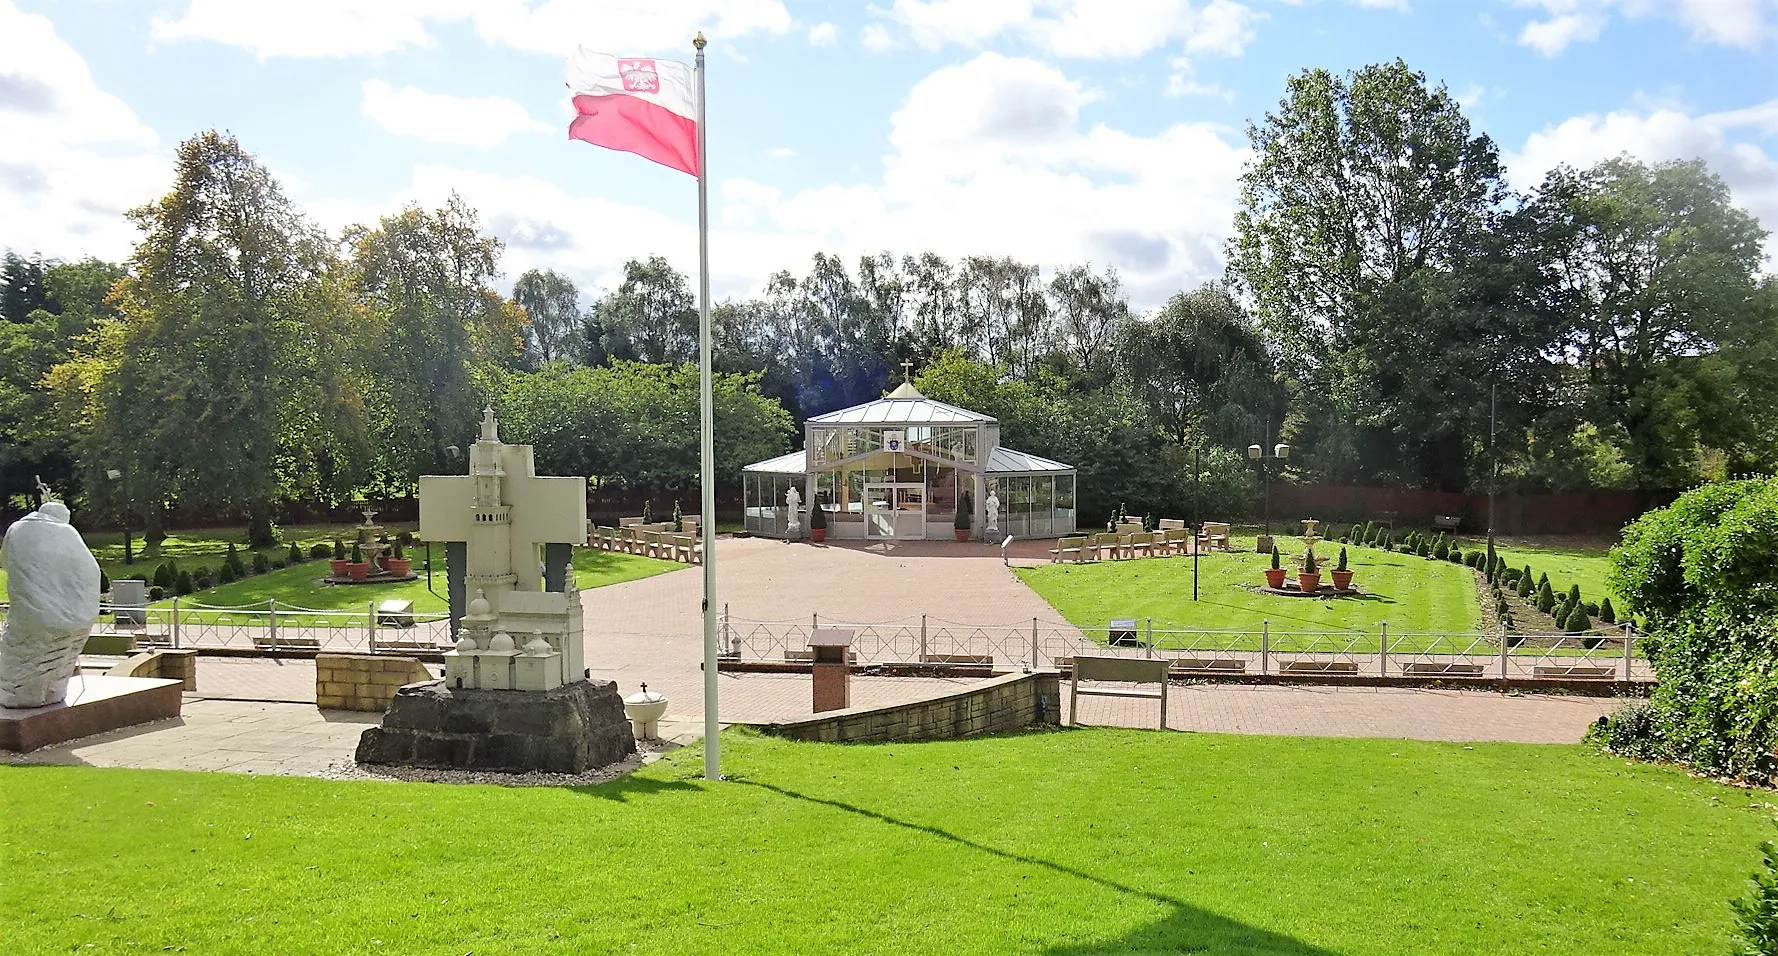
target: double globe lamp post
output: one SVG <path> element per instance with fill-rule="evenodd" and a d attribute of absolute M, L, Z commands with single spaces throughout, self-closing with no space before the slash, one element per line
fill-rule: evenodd
<path fill-rule="evenodd" d="M 1291 448 L 1287 443 L 1276 443 L 1271 450 L 1272 454 L 1268 456 L 1265 449 L 1259 444 L 1253 444 L 1247 447 L 1247 457 L 1259 463 L 1264 489 L 1264 532 L 1256 543 L 1256 550 L 1268 554 L 1274 547 L 1270 526 L 1269 502 L 1270 472 L 1268 461 L 1273 459 L 1284 460 L 1288 458 Z"/>

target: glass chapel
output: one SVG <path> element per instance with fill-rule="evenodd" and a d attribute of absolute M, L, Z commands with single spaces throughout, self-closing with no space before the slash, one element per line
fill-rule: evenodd
<path fill-rule="evenodd" d="M 972 513 L 971 539 L 981 540 L 986 534 L 987 495 L 991 489 L 1000 499 L 999 532 L 1016 537 L 1050 537 L 1073 534 L 1076 528 L 1076 468 L 1001 446 L 997 419 L 927 398 L 907 382 L 879 400 L 809 418 L 805 424 L 805 450 L 746 466 L 743 475 L 746 532 L 783 538 L 789 521 L 785 497 L 791 486 L 799 489 L 805 513 L 798 518 L 805 530 L 807 503 L 819 499 L 827 513 L 830 539 L 953 539 L 958 496 L 968 494 Z"/>

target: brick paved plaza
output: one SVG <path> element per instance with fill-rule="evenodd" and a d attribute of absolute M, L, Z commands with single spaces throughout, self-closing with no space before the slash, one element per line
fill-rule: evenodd
<path fill-rule="evenodd" d="M 821 547 L 759 539 L 723 539 L 718 550 L 719 594 L 735 618 L 770 621 L 806 621 L 815 613 L 829 621 L 880 622 L 931 616 L 965 624 L 1007 624 L 1036 617 L 1059 621 L 1059 615 L 1011 574 L 993 547 L 945 542 Z M 310 774 L 349 757 L 360 733 L 376 716 L 315 711 L 312 662 L 203 657 L 198 688 L 178 725 L 128 730 L 35 754 L 31 761 Z M 1395 737 L 1450 741 L 1577 742 L 1590 722 L 1617 706 L 1609 699 L 1544 695 L 1511 696 L 1479 691 L 1225 685 L 1176 687 L 1171 699 L 1169 729 L 1221 733 Z M 585 592 L 586 659 L 595 676 L 615 680 L 624 694 L 644 683 L 670 697 L 668 735 L 692 735 L 702 729 L 701 568 L 691 568 Z M 719 678 L 724 722 L 764 722 L 811 713 L 809 679 L 806 675 L 724 674 Z M 855 705 L 914 701 L 968 681 L 963 679 L 857 677 L 853 684 Z M 1081 701 L 1081 723 L 1154 728 L 1158 709 L 1149 701 L 1091 698 Z"/>

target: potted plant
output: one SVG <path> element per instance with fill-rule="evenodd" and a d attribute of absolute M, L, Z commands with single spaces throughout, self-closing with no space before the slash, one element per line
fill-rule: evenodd
<path fill-rule="evenodd" d="M 1320 583 L 1320 574 L 1314 554 L 1310 551 L 1306 553 L 1301 571 L 1298 575 L 1299 588 L 1306 594 L 1316 593 L 1319 589 Z"/>
<path fill-rule="evenodd" d="M 402 545 L 398 540 L 384 558 L 383 563 L 385 569 L 389 574 L 399 577 L 407 577 L 411 569 L 411 560 L 405 558 Z"/>
<path fill-rule="evenodd" d="M 1336 590 L 1343 591 L 1350 590 L 1353 573 L 1348 567 L 1347 549 L 1342 546 L 1339 553 L 1336 566 L 1332 573 L 1333 584 Z"/>
<path fill-rule="evenodd" d="M 369 564 L 365 561 L 360 543 L 355 541 L 351 550 L 349 562 L 346 566 L 346 574 L 352 581 L 362 581 L 367 578 L 369 570 Z"/>
<path fill-rule="evenodd" d="M 329 561 L 330 567 L 330 576 L 336 578 L 347 577 L 350 559 L 341 539 L 335 538 L 332 544 L 331 557 Z"/>
<path fill-rule="evenodd" d="M 1281 566 L 1281 554 L 1275 547 L 1271 551 L 1271 567 L 1265 571 L 1265 576 L 1268 587 L 1274 590 L 1278 590 L 1283 588 L 1285 576 L 1285 571 Z"/>
<path fill-rule="evenodd" d="M 954 528 L 956 540 L 960 542 L 969 540 L 973 521 L 973 505 L 969 494 L 965 492 L 958 495 L 954 520 Z"/>
<path fill-rule="evenodd" d="M 811 541 L 815 543 L 821 543 L 825 541 L 827 530 L 827 521 L 824 508 L 818 499 L 813 499 L 810 504 L 808 520 Z"/>

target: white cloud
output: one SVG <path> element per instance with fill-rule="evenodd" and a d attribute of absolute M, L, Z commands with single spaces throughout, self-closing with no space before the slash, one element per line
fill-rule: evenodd
<path fill-rule="evenodd" d="M 1778 159 L 1748 138 L 1778 134 L 1778 98 L 1741 109 L 1693 116 L 1678 110 L 1662 108 L 1645 113 L 1624 111 L 1576 116 L 1530 135 L 1519 152 L 1506 157 L 1514 187 L 1527 190 L 1537 185 L 1550 170 L 1562 164 L 1581 169 L 1623 154 L 1648 162 L 1702 158 L 1729 186 L 1736 202 L 1757 216 L 1768 229 L 1778 228 Z M 1768 240 L 1769 266 L 1778 252 L 1778 243 Z"/>
<path fill-rule="evenodd" d="M 429 28 L 442 23 L 469 21 L 483 39 L 527 51 L 565 56 L 580 43 L 616 53 L 678 51 L 691 57 L 691 38 L 701 29 L 716 43 L 761 33 L 783 34 L 794 22 L 780 0 L 684 0 L 680 2 L 638 4 L 586 3 L 581 0 L 263 0 L 190 0 L 176 18 L 156 18 L 152 25 L 154 38 L 167 41 L 206 40 L 248 49 L 262 59 L 278 57 L 316 57 L 376 55 L 434 43 Z"/>
<path fill-rule="evenodd" d="M 789 147 L 777 147 L 772 149 L 768 153 L 769 157 L 776 160 L 781 160 L 791 158 L 796 155 L 796 150 Z"/>
<path fill-rule="evenodd" d="M 1172 71 L 1169 75 L 1165 92 L 1168 97 L 1202 96 L 1211 96 L 1229 100 L 1233 100 L 1233 92 L 1224 88 L 1217 84 L 1206 84 L 1199 82 L 1196 78 L 1195 66 L 1189 58 L 1177 57 L 1169 61 Z"/>
<path fill-rule="evenodd" d="M 885 27 L 879 23 L 868 23 L 861 31 L 861 43 L 870 52 L 885 52 L 891 50 L 895 47 L 895 42 Z"/>
<path fill-rule="evenodd" d="M 492 148 L 514 135 L 530 132 L 550 132 L 553 128 L 535 119 L 516 101 L 499 97 L 458 97 L 424 92 L 412 86 L 395 89 L 382 79 L 364 81 L 361 112 L 388 132 L 432 143 Z"/>
<path fill-rule="evenodd" d="M 92 255 L 118 260 L 128 255 L 137 234 L 122 213 L 159 195 L 171 181 L 170 158 L 155 135 L 123 100 L 97 87 L 84 59 L 57 35 L 49 19 L 19 11 L 10 0 L 0 0 L 0 142 L 10 145 L 0 155 L 0 242 L 21 252 L 38 251 L 50 256 L 68 258 Z"/>
<path fill-rule="evenodd" d="M 1252 25 L 1264 15 L 1235 0 L 1213 0 L 1196 6 L 1188 0 L 1124 0 L 1114 3 L 1103 0 L 896 0 L 889 9 L 876 11 L 901 28 L 913 44 L 932 50 L 952 44 L 978 48 L 1004 36 L 1017 37 L 1056 57 L 1091 59 L 1127 59 L 1136 57 L 1178 41 L 1187 52 L 1239 56 L 1253 37 Z M 882 23 L 867 26 L 883 30 Z"/>
<path fill-rule="evenodd" d="M 831 46 L 837 44 L 838 30 L 835 24 L 828 22 L 822 22 L 811 26 L 808 33 L 808 40 L 812 46 Z"/>
<path fill-rule="evenodd" d="M 1539 9 L 1544 18 L 1531 20 L 1521 30 L 1518 42 L 1553 57 L 1574 43 L 1595 41 L 1614 16 L 1672 19 L 1689 29 L 1694 41 L 1752 49 L 1760 47 L 1771 34 L 1770 18 L 1778 15 L 1778 0 L 1513 0 L 1517 6 Z"/>

